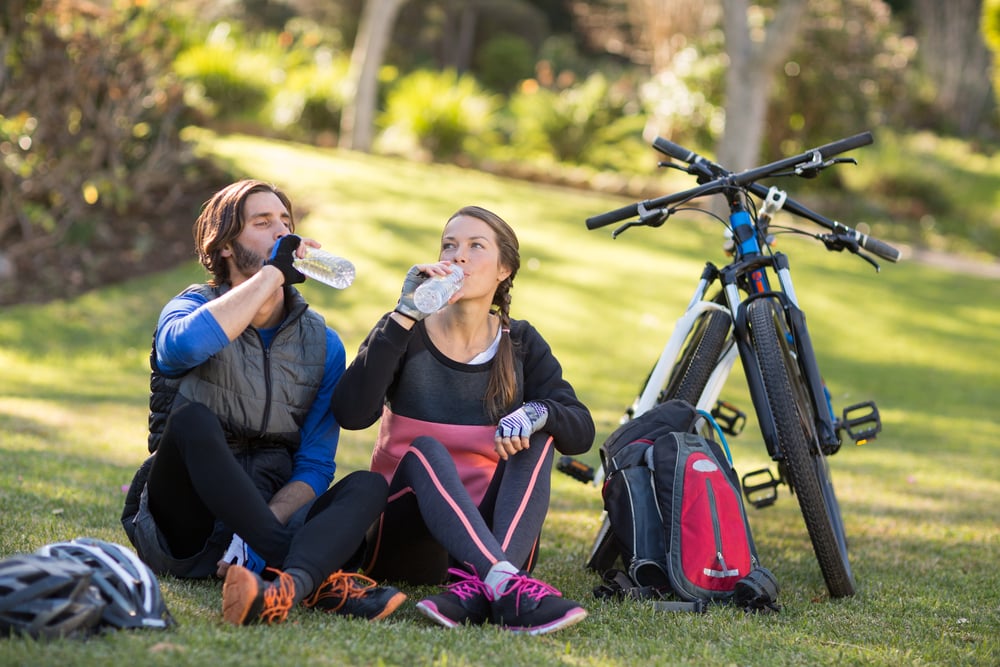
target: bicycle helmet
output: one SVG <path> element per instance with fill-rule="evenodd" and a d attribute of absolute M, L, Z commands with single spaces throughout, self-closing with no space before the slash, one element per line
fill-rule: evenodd
<path fill-rule="evenodd" d="M 91 538 L 77 538 L 67 542 L 48 544 L 39 549 L 37 553 L 69 560 L 88 566 L 92 572 L 92 579 L 107 604 L 102 615 L 102 623 L 118 628 L 166 628 L 176 623 L 164 603 L 156 577 L 147 565 L 128 547 Z"/>
<path fill-rule="evenodd" d="M 16 555 L 0 561 L 0 635 L 19 633 L 36 638 L 48 638 L 88 633 L 97 626 L 106 604 L 92 584 L 91 569 L 78 563 L 37 555 Z"/>

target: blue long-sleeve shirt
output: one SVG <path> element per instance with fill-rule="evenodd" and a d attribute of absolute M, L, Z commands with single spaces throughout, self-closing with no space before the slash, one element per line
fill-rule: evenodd
<path fill-rule="evenodd" d="M 189 291 L 170 300 L 162 310 L 158 323 L 155 341 L 158 368 L 166 377 L 177 377 L 203 363 L 230 343 L 222 327 L 205 306 L 209 301 L 196 291 Z M 344 345 L 336 332 L 327 327 L 325 368 L 321 384 L 315 400 L 300 430 L 300 445 L 294 456 L 292 476 L 288 482 L 299 481 L 308 484 L 318 496 L 326 491 L 333 479 L 335 471 L 335 456 L 339 440 L 340 428 L 330 408 L 333 390 L 345 368 L 346 356 Z M 277 327 L 270 329 L 258 329 L 265 346 L 269 346 Z"/>

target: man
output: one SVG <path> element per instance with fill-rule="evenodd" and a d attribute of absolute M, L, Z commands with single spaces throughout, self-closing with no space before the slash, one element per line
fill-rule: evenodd
<path fill-rule="evenodd" d="M 223 617 L 236 625 L 283 622 L 295 603 L 370 620 L 386 617 L 404 601 L 405 594 L 343 569 L 355 564 L 366 531 L 384 508 L 388 488 L 382 476 L 364 470 L 351 473 L 330 488 L 340 428 L 330 410 L 332 390 L 345 368 L 345 349 L 339 337 L 291 286 L 306 279 L 292 264 L 303 243 L 318 248 L 318 243 L 295 236 L 291 202 L 279 189 L 257 180 L 242 180 L 220 190 L 205 205 L 194 227 L 197 254 L 212 278 L 207 284 L 191 286 L 166 304 L 160 316 L 151 353 L 150 456 L 134 479 L 121 521 L 141 557 L 157 572 L 182 577 L 223 576 Z"/>

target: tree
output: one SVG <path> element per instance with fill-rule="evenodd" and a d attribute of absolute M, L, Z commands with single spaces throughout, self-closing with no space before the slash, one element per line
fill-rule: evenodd
<path fill-rule="evenodd" d="M 367 152 L 371 150 L 374 131 L 374 120 L 377 98 L 379 70 L 383 62 L 399 9 L 406 0 L 366 0 L 363 8 L 358 31 L 352 51 L 350 67 L 348 75 L 346 100 L 341 119 L 339 146 L 346 148 Z"/>
<path fill-rule="evenodd" d="M 766 118 L 769 96 L 778 69 L 795 45 L 795 34 L 807 8 L 806 0 L 780 0 L 770 13 L 758 5 L 751 6 L 748 0 L 723 0 L 723 26 L 729 66 L 725 79 L 725 128 L 716 152 L 720 163 L 735 171 L 755 166 L 766 128 Z"/>
<path fill-rule="evenodd" d="M 936 112 L 935 124 L 940 129 L 965 137 L 976 136 L 988 124 L 996 128 L 993 114 L 996 108 L 988 72 L 990 65 L 990 54 L 980 30 L 980 21 L 983 11 L 983 0 L 950 0 L 944 3 L 937 0 L 914 0 L 913 7 L 918 27 L 919 55 L 922 70 L 933 84 L 932 109 Z"/>
<path fill-rule="evenodd" d="M 1000 94 L 1000 67 L 998 63 L 1000 59 L 1000 0 L 985 0 L 982 15 L 982 31 L 983 37 L 993 54 L 992 62 L 993 66 L 993 72 L 994 92 Z"/>

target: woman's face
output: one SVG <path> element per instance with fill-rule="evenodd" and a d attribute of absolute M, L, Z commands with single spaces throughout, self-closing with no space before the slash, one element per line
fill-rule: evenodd
<path fill-rule="evenodd" d="M 442 235 L 441 247 L 439 259 L 448 260 L 462 268 L 465 274 L 463 289 L 466 298 L 487 296 L 491 299 L 498 285 L 510 275 L 510 270 L 500 264 L 500 251 L 494 230 L 485 222 L 475 217 L 459 215 L 448 222 Z"/>

